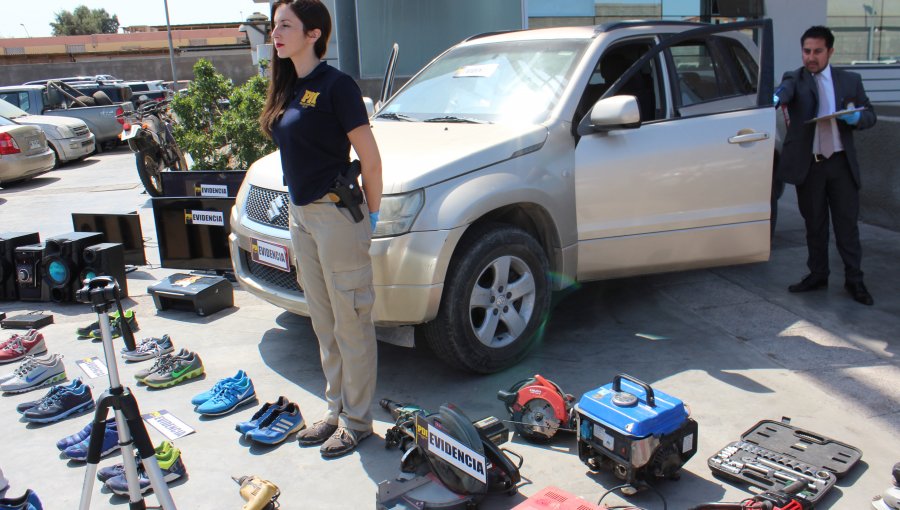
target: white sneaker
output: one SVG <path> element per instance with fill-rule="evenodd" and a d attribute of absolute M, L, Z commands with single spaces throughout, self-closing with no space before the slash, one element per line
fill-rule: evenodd
<path fill-rule="evenodd" d="M 20 393 L 46 385 L 62 381 L 66 379 L 65 367 L 62 361 L 62 356 L 58 354 L 53 354 L 44 359 L 30 356 L 12 373 L 12 377 L 5 380 L 0 384 L 0 391 L 10 393 Z"/>

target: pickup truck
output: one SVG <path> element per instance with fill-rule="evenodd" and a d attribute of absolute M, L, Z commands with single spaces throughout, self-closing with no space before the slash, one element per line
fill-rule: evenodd
<path fill-rule="evenodd" d="M 85 122 L 90 130 L 95 136 L 97 146 L 118 143 L 118 137 L 122 130 L 122 121 L 117 117 L 127 111 L 133 111 L 133 106 L 129 101 L 99 106 L 83 106 L 90 103 L 79 99 L 79 92 L 62 82 L 50 82 L 45 85 L 0 86 L 0 98 L 33 115 L 44 115 L 68 117 L 79 119 Z"/>
<path fill-rule="evenodd" d="M 373 311 L 379 339 L 406 345 L 422 340 L 443 360 L 463 370 L 486 373 L 508 368 L 544 339 L 551 313 L 551 294 L 581 282 L 769 260 L 772 172 L 777 143 L 771 20 L 714 25 L 650 20 L 606 23 L 598 26 L 537 29 L 474 36 L 439 55 L 389 99 L 385 92 L 370 122 L 382 156 L 384 192 L 371 246 L 376 298 Z M 308 315 L 308 305 L 293 261 L 288 224 L 288 199 L 277 152 L 251 165 L 232 209 L 230 243 L 236 278 L 246 290 L 296 314 Z M 747 33 L 755 31 L 759 46 Z"/>

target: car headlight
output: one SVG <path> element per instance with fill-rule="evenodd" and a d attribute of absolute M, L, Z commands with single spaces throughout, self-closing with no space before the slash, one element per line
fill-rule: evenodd
<path fill-rule="evenodd" d="M 73 130 L 66 126 L 56 126 L 56 130 L 60 138 L 74 138 L 75 134 Z"/>
<path fill-rule="evenodd" d="M 373 237 L 383 237 L 401 235 L 409 232 L 417 216 L 423 207 L 424 203 L 424 191 L 420 189 L 409 193 L 396 195 L 386 195 L 382 197 L 378 222 L 373 233 Z"/>

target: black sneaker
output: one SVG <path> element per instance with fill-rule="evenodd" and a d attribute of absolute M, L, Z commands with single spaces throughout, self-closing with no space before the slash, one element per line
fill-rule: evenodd
<path fill-rule="evenodd" d="M 114 318 L 111 313 L 110 320 L 110 329 L 112 338 L 118 338 L 122 336 L 121 329 L 121 317 L 117 315 Z M 126 320 L 132 332 L 138 331 L 139 327 L 136 318 L 136 313 L 132 310 L 127 310 L 125 313 Z M 94 339 L 102 339 L 101 331 L 98 323 L 96 329 L 91 330 L 87 337 Z"/>
<path fill-rule="evenodd" d="M 67 385 L 36 406 L 25 411 L 22 416 L 24 422 L 47 423 L 58 421 L 66 417 L 91 408 L 95 405 L 89 386 L 83 384 L 71 389 Z"/>

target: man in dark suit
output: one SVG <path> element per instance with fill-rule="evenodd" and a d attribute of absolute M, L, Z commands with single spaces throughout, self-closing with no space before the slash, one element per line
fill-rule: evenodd
<path fill-rule="evenodd" d="M 790 119 L 777 172 L 782 181 L 796 185 L 799 208 L 805 221 L 808 252 L 807 264 L 810 273 L 798 283 L 789 286 L 789 292 L 804 292 L 826 288 L 829 274 L 828 249 L 830 216 L 838 250 L 844 262 L 845 288 L 855 301 L 872 306 L 873 299 L 863 282 L 858 224 L 860 173 L 853 136 L 853 130 L 869 128 L 876 123 L 876 117 L 858 74 L 833 68 L 828 64 L 833 52 L 834 35 L 825 26 L 813 26 L 801 38 L 803 67 L 785 74 L 781 84 L 776 90 L 776 102 L 787 107 Z M 812 119 L 854 107 L 864 109 L 834 118 L 809 123 Z"/>

